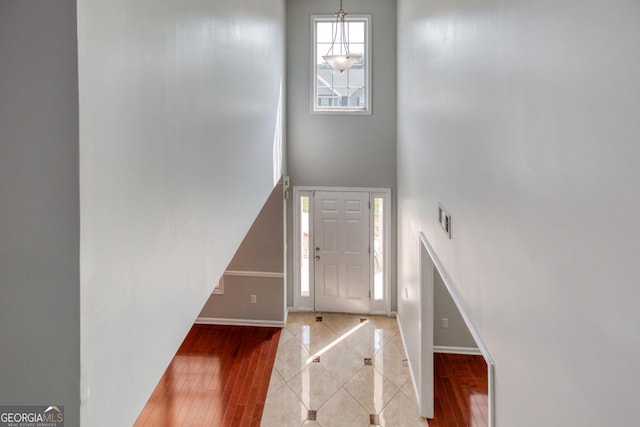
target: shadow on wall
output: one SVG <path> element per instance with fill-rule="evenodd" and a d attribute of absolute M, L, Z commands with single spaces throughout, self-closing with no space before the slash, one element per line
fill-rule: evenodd
<path fill-rule="evenodd" d="M 283 186 L 282 179 L 280 179 L 229 264 L 222 279 L 220 293 L 213 293 L 204 306 L 196 323 L 248 325 L 284 326 L 285 315 L 284 284 L 284 219 Z"/>
<path fill-rule="evenodd" d="M 434 352 L 447 352 L 454 353 L 458 352 L 468 354 L 480 354 L 480 351 L 451 295 L 448 290 L 440 273 L 436 269 L 434 272 L 434 292 L 433 296 L 434 304 Z"/>

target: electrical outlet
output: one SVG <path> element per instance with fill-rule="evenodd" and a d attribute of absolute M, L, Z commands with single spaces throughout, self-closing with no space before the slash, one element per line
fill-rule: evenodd
<path fill-rule="evenodd" d="M 254 304 L 258 301 L 257 300 L 256 295 L 251 295 L 251 303 Z"/>
<path fill-rule="evenodd" d="M 442 328 L 448 328 L 448 318 L 442 318 L 441 320 L 441 324 Z"/>

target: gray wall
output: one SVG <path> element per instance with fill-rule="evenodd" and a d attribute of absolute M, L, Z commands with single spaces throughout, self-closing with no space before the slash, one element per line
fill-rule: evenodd
<path fill-rule="evenodd" d="M 640 360 L 638 261 L 640 189 L 640 120 L 640 4 L 634 1 L 580 2 L 565 0 L 522 0 L 444 1 L 398 0 L 398 98 L 399 286 L 414 294 L 418 267 L 418 233 L 423 230 L 452 280 L 469 315 L 496 364 L 496 426 L 632 425 L 636 423 L 640 383 L 636 361 Z M 451 241 L 437 225 L 438 202 L 451 212 L 454 221 Z M 417 322 L 402 291 L 397 304 L 403 329 Z"/>
<path fill-rule="evenodd" d="M 474 340 L 442 278 L 436 269 L 434 269 L 433 302 L 434 318 L 434 323 L 433 345 L 444 347 L 455 347 L 473 349 L 477 349 L 477 345 Z M 444 328 L 442 325 L 442 318 L 448 319 L 448 327 Z"/>
<path fill-rule="evenodd" d="M 284 278 L 253 276 L 249 274 L 245 276 L 224 275 L 224 293 L 211 295 L 200 314 L 200 318 L 280 321 L 284 321 L 285 306 L 284 301 Z M 274 189 L 226 269 L 237 272 L 283 273 L 284 265 L 284 216 L 283 187 L 281 181 Z M 250 295 L 256 295 L 256 304 L 250 303 Z"/>
<path fill-rule="evenodd" d="M 287 77 L 288 107 L 287 112 L 288 170 L 295 186 L 379 187 L 395 188 L 396 112 L 396 35 L 396 2 L 392 0 L 350 0 L 344 4 L 346 12 L 354 14 L 371 14 L 372 72 L 372 115 L 338 115 L 310 113 L 311 55 L 311 42 L 310 15 L 315 14 L 333 15 L 339 4 L 332 0 L 287 0 Z"/>
<path fill-rule="evenodd" d="M 227 267 L 227 270 L 242 271 L 249 271 L 282 273 L 284 264 L 283 255 L 284 245 L 283 238 L 284 234 L 283 213 L 283 187 L 280 181 L 273 190 Z"/>
<path fill-rule="evenodd" d="M 0 405 L 64 405 L 67 425 L 79 425 L 80 352 L 79 279 L 78 127 L 78 91 L 76 25 L 76 1 L 63 0 L 47 2 L 2 0 L 0 4 L 0 347 Z"/>
<path fill-rule="evenodd" d="M 288 171 L 294 186 L 324 186 L 347 187 L 388 188 L 393 190 L 392 198 L 395 205 L 396 158 L 396 2 L 392 0 L 349 0 L 343 5 L 348 13 L 372 15 L 371 25 L 372 67 L 372 115 L 335 115 L 310 113 L 311 55 L 311 42 L 310 15 L 315 14 L 335 15 L 339 3 L 332 0 L 287 0 L 287 109 Z M 291 282 L 288 297 L 289 306 L 293 304 Z M 395 230 L 395 209 L 392 209 L 393 225 Z M 292 218 L 290 203 L 288 217 Z M 289 237 L 289 248 L 293 244 Z M 392 303 L 396 293 L 392 292 Z M 395 270 L 395 259 L 392 264 Z M 294 277 L 291 270 L 289 276 Z M 288 265 L 293 265 L 290 259 Z"/>
<path fill-rule="evenodd" d="M 277 321 L 281 325 L 284 321 L 284 286 L 282 278 L 241 276 L 224 275 L 224 294 L 213 294 L 203 309 L 199 318 L 200 322 L 214 321 L 216 323 L 227 321 L 231 323 L 247 321 L 251 324 L 275 325 Z M 256 295 L 256 304 L 251 303 L 250 295 Z"/>
<path fill-rule="evenodd" d="M 80 125 L 82 387 L 81 423 L 87 426 L 132 425 L 273 188 L 275 176 L 279 175 L 273 147 L 279 130 L 278 111 L 284 71 L 284 0 L 200 1 L 196 0 L 147 2 L 83 0 L 78 6 Z"/>

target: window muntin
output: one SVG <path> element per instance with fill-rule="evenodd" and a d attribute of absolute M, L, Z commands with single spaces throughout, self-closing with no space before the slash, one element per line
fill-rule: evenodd
<path fill-rule="evenodd" d="M 369 59 L 370 55 L 369 36 L 369 16 L 349 15 L 345 18 L 345 29 L 349 44 L 349 52 L 362 54 L 360 60 L 351 68 L 342 72 L 332 69 L 321 56 L 329 54 L 339 54 L 342 47 L 339 43 L 341 30 L 340 26 L 336 27 L 335 16 L 312 16 L 313 43 L 312 50 L 313 85 L 312 104 L 312 111 L 322 113 L 360 113 L 369 114 L 370 108 L 370 74 Z M 331 52 L 332 42 L 337 28 L 336 44 Z"/>

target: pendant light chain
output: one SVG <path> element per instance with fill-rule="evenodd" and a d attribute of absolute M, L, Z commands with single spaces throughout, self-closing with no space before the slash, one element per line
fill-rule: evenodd
<path fill-rule="evenodd" d="M 350 54 L 348 43 L 346 36 L 345 25 L 345 18 L 347 14 L 343 8 L 343 0 L 339 0 L 339 10 L 336 14 L 336 22 L 331 46 L 328 51 L 326 55 L 335 54 L 334 49 L 339 27 L 341 29 L 340 48 L 340 54 L 343 54 L 349 56 Z"/>
<path fill-rule="evenodd" d="M 339 10 L 336 14 L 335 29 L 334 27 L 332 44 L 327 53 L 323 58 L 333 69 L 343 72 L 353 66 L 356 62 L 362 58 L 362 54 L 350 54 L 349 45 L 345 22 L 346 13 L 343 8 L 343 0 L 339 0 Z M 339 30 L 342 32 L 339 40 L 340 50 L 339 54 L 336 54 L 335 49 L 335 44 L 338 39 L 337 35 Z"/>

